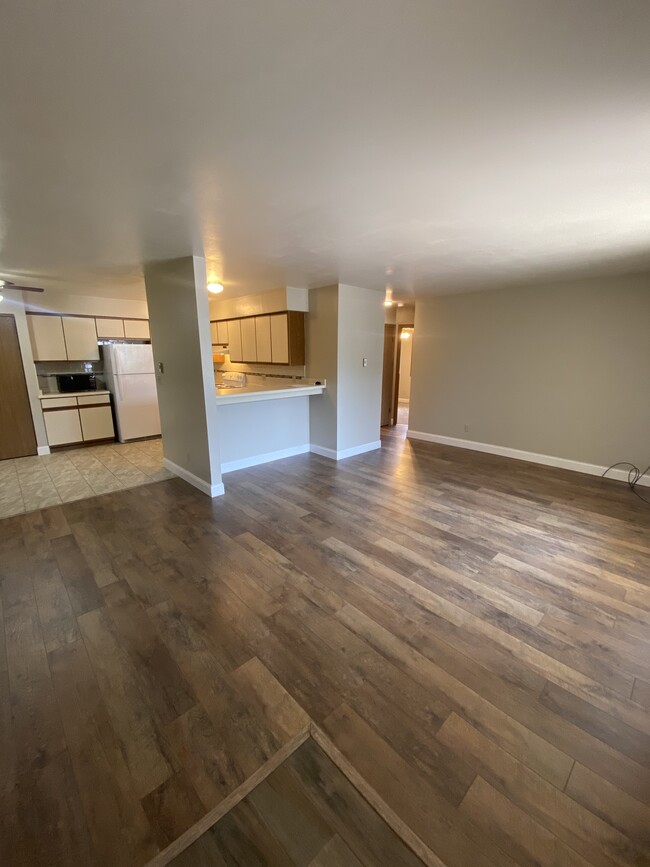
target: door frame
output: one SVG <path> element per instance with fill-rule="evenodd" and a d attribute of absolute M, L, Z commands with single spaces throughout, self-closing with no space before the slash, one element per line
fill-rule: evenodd
<path fill-rule="evenodd" d="M 409 329 L 414 329 L 414 324 L 397 324 L 397 348 L 395 362 L 394 384 L 393 409 L 392 423 L 394 426 L 397 422 L 399 401 L 399 389 L 400 367 L 401 357 L 402 331 Z"/>

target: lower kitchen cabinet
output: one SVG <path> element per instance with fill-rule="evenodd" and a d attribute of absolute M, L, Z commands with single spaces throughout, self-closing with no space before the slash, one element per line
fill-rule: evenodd
<path fill-rule="evenodd" d="M 66 408 L 52 409 L 43 413 L 48 440 L 48 445 L 53 446 L 78 443 L 83 441 L 79 412 L 77 407 L 68 409 Z"/>
<path fill-rule="evenodd" d="M 102 440 L 111 440 L 115 438 L 112 410 L 108 393 L 73 396 L 42 396 L 41 402 L 49 446 L 73 445 Z"/>
<path fill-rule="evenodd" d="M 86 407 L 80 406 L 79 411 L 83 441 L 89 441 L 103 439 L 114 438 L 114 429 L 112 413 L 110 405 L 102 406 L 90 406 Z"/>

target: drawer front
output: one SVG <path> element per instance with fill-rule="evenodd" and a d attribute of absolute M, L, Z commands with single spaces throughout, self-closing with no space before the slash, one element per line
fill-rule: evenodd
<path fill-rule="evenodd" d="M 56 398 L 41 398 L 41 404 L 44 411 L 51 409 L 65 407 L 77 407 L 77 397 L 58 397 Z"/>
<path fill-rule="evenodd" d="M 79 416 L 79 410 L 76 408 L 72 409 L 62 409 L 55 411 L 43 413 L 48 440 L 48 444 L 52 446 L 79 443 L 83 441 Z"/>
<path fill-rule="evenodd" d="M 101 394 L 99 395 L 77 396 L 78 406 L 94 405 L 92 406 L 99 405 L 110 404 L 110 394 Z"/>

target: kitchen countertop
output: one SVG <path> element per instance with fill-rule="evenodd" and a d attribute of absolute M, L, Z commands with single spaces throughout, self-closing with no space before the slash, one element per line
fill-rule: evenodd
<path fill-rule="evenodd" d="M 74 392 L 54 392 L 44 393 L 42 391 L 39 395 L 39 399 L 49 399 L 56 398 L 56 399 L 69 397 L 90 396 L 110 394 L 110 391 L 106 389 L 99 389 L 95 390 L 89 390 Z"/>
<path fill-rule="evenodd" d="M 227 388 L 217 387 L 216 392 L 216 400 L 218 405 L 243 403 L 247 402 L 296 397 L 300 397 L 321 394 L 326 386 L 309 384 L 303 385 L 284 385 L 265 384 L 263 385 L 247 385 L 241 388 Z"/>

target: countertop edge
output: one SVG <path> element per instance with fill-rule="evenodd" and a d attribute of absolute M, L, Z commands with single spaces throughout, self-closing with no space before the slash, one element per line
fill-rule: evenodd
<path fill-rule="evenodd" d="M 218 405 L 223 405 L 244 403 L 294 397 L 301 397 L 322 394 L 326 386 L 306 386 L 304 387 L 292 387 L 284 389 L 271 389 L 267 391 L 247 392 L 238 394 L 220 395 L 214 395 Z"/>

